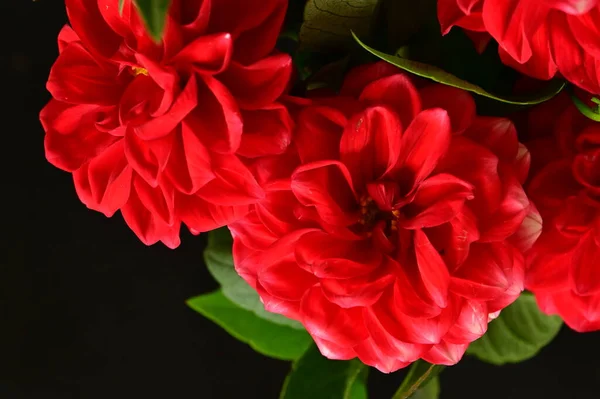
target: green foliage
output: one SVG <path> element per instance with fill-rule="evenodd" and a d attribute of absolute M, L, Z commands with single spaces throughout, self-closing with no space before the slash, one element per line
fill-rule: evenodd
<path fill-rule="evenodd" d="M 571 97 L 574 104 L 583 115 L 590 119 L 594 121 L 600 122 L 600 99 L 594 97 L 590 98 L 593 103 L 597 104 L 597 110 L 590 107 L 581 100 L 574 94 L 571 94 Z"/>
<path fill-rule="evenodd" d="M 350 49 L 353 44 L 351 32 L 356 32 L 362 36 L 369 35 L 379 0 L 307 0 L 304 12 L 304 21 L 300 29 L 299 38 L 301 46 L 305 49 L 313 51 L 332 52 L 337 52 Z"/>
<path fill-rule="evenodd" d="M 134 1 L 139 13 L 143 20 L 149 33 L 154 40 L 158 42 L 162 39 L 164 29 L 167 15 L 171 0 L 134 0 Z M 122 4 L 120 4 L 120 9 L 122 9 Z"/>
<path fill-rule="evenodd" d="M 393 399 L 403 399 L 414 398 L 417 393 L 421 391 L 420 395 L 429 395 L 436 392 L 436 391 L 429 387 L 432 391 L 426 391 L 427 386 L 444 368 L 444 366 L 430 364 L 422 360 L 418 360 L 412 364 L 407 375 L 398 389 L 392 398 Z M 435 398 L 435 396 L 421 396 L 421 398 Z M 439 392 L 439 386 L 437 390 Z"/>
<path fill-rule="evenodd" d="M 394 55 L 386 54 L 370 47 L 364 43 L 354 34 L 355 40 L 364 48 L 372 54 L 381 59 L 406 71 L 427 79 L 453 87 L 459 88 L 467 91 L 505 103 L 520 105 L 535 105 L 547 101 L 559 93 L 566 85 L 564 81 L 558 80 L 551 81 L 545 89 L 537 93 L 518 97 L 514 96 L 503 96 L 492 94 L 481 87 L 461 79 L 435 66 L 411 60 Z"/>
<path fill-rule="evenodd" d="M 413 399 L 438 399 L 440 392 L 440 385 L 438 377 L 434 377 L 428 382 L 423 386 L 416 391 L 410 398 Z"/>
<path fill-rule="evenodd" d="M 313 341 L 307 332 L 276 324 L 260 318 L 253 313 L 237 306 L 226 298 L 220 290 L 212 293 L 196 297 L 187 301 L 189 306 L 223 328 L 235 338 L 250 345 L 254 350 L 264 355 L 283 360 L 294 360 L 300 357 L 308 349 Z"/>
<path fill-rule="evenodd" d="M 517 363 L 528 359 L 536 355 L 540 349 L 549 344 L 558 333 L 562 325 L 562 320 L 556 316 L 547 316 L 540 311 L 533 295 L 524 293 L 511 305 L 502 311 L 497 319 L 490 322 L 487 333 L 469 346 L 467 353 L 473 355 L 486 362 L 498 365 L 509 363 Z"/>
<path fill-rule="evenodd" d="M 344 361 L 329 360 L 322 356 L 317 348 L 314 346 L 292 365 L 292 369 L 285 381 L 279 399 L 367 399 L 366 381 L 369 368 L 358 360 Z"/>

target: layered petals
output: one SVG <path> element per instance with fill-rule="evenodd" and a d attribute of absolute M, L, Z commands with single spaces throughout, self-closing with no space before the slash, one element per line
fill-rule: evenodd
<path fill-rule="evenodd" d="M 485 33 L 490 35 L 498 42 L 500 57 L 505 64 L 538 79 L 549 80 L 559 73 L 572 83 L 592 93 L 600 94 L 600 47 L 598 26 L 600 26 L 600 3 L 595 0 L 576 1 L 550 0 L 480 0 L 476 1 L 450 0 L 438 0 L 438 15 L 444 35 L 454 26 L 460 26 L 471 35 Z"/>
<path fill-rule="evenodd" d="M 538 205 L 544 221 L 540 237 L 527 253 L 526 287 L 535 294 L 541 309 L 547 313 L 560 315 L 568 325 L 577 331 L 592 331 L 600 329 L 599 315 L 600 281 L 600 265 L 597 260 L 600 255 L 600 201 L 598 195 L 597 165 L 595 161 L 600 145 L 600 131 L 596 122 L 578 117 L 574 106 L 560 96 L 544 106 L 555 112 L 546 114 L 548 120 L 541 126 L 537 109 L 533 109 L 529 116 L 529 124 L 533 130 L 537 127 L 535 143 L 542 141 L 553 150 L 551 157 L 540 151 L 533 152 L 536 170 L 529 184 L 528 191 L 531 197 Z"/>
<path fill-rule="evenodd" d="M 250 205 L 264 199 L 263 181 L 258 182 L 251 164 L 286 152 L 291 143 L 294 124 L 281 99 L 287 92 L 292 71 L 291 58 L 274 50 L 288 2 L 282 0 L 261 1 L 231 0 L 174 0 L 169 3 L 163 40 L 157 42 L 151 38 L 133 1 L 125 0 L 120 6 L 116 0 L 68 0 L 66 4 L 70 25 L 62 29 L 58 37 L 59 55 L 50 72 L 47 88 L 53 98 L 39 115 L 46 134 L 44 145 L 48 161 L 73 175 L 78 197 L 90 208 L 111 216 L 120 209 L 127 224 L 146 245 L 161 241 L 172 249 L 179 244 L 179 229 L 183 221 L 193 233 L 207 231 L 233 222 L 247 213 Z M 230 9 L 238 10 L 233 19 Z"/>
<path fill-rule="evenodd" d="M 521 183 L 526 180 L 529 167 L 528 151 L 518 142 L 515 127 L 505 119 L 478 117 L 470 94 L 436 85 L 415 86 L 408 77 L 382 63 L 361 66 L 348 73 L 339 97 L 312 99 L 298 114 L 294 153 L 287 153 L 267 164 L 292 174 L 270 172 L 260 173 L 271 179 L 264 200 L 251 206 L 247 215 L 232 225 L 236 270 L 258 293 L 267 308 L 302 322 L 324 356 L 334 359 L 357 358 L 387 374 L 420 359 L 447 365 L 458 363 L 469 343 L 484 335 L 491 315 L 512 303 L 524 289 L 524 252 L 533 245 L 541 230 L 540 215 L 524 195 Z M 467 1 L 463 7 L 480 7 Z"/>

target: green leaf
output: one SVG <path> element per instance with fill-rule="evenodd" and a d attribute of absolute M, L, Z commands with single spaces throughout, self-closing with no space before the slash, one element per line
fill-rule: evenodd
<path fill-rule="evenodd" d="M 593 97 L 592 96 L 591 101 L 599 105 L 596 110 L 595 110 L 590 107 L 581 100 L 574 94 L 572 92 L 571 97 L 573 102 L 580 112 L 585 116 L 590 119 L 594 121 L 600 122 L 600 99 Z"/>
<path fill-rule="evenodd" d="M 232 302 L 244 309 L 253 312 L 256 316 L 274 323 L 291 327 L 296 329 L 303 330 L 303 326 L 298 322 L 277 314 L 266 311 L 256 291 L 237 274 L 234 267 L 232 255 L 232 247 L 233 243 L 232 238 L 227 228 L 221 228 L 210 232 L 208 236 L 208 244 L 204 252 L 204 259 L 209 271 L 221 286 L 223 294 Z"/>
<path fill-rule="evenodd" d="M 119 0 L 118 9 L 119 11 L 119 15 L 122 15 L 124 7 L 124 0 Z"/>
<path fill-rule="evenodd" d="M 440 386 L 438 377 L 434 377 L 425 385 L 418 389 L 411 397 L 411 399 L 438 399 L 440 392 Z"/>
<path fill-rule="evenodd" d="M 533 295 L 529 293 L 524 293 L 511 305 L 502 311 L 499 317 L 489 324 L 487 333 L 469 346 L 467 353 L 473 355 L 486 362 L 501 366 L 506 363 L 517 363 L 533 357 L 557 335 L 562 325 L 562 320 L 556 316 L 547 316 L 540 311 Z"/>
<path fill-rule="evenodd" d="M 422 360 L 418 360 L 411 365 L 409 372 L 396 392 L 391 399 L 405 399 L 413 397 L 417 393 L 420 388 L 424 387 L 444 369 L 444 366 L 430 364 Z"/>
<path fill-rule="evenodd" d="M 166 17 L 170 4 L 171 0 L 134 0 L 140 15 L 144 21 L 147 29 L 153 39 L 158 42 L 162 39 L 163 32 L 165 27 Z"/>
<path fill-rule="evenodd" d="M 329 360 L 322 356 L 315 345 L 292 365 L 292 369 L 286 378 L 279 399 L 367 399 L 366 382 L 368 367 L 358 360 L 344 361 Z"/>
<path fill-rule="evenodd" d="M 517 105 L 535 105 L 546 101 L 552 98 L 560 92 L 566 85 L 565 81 L 557 80 L 553 80 L 540 92 L 529 95 L 521 96 L 503 96 L 492 94 L 481 87 L 461 79 L 437 67 L 415 61 L 384 53 L 374 49 L 361 42 L 357 35 L 353 33 L 355 39 L 361 46 L 372 54 L 381 59 L 406 71 L 442 84 L 458 88 L 486 97 L 502 102 Z"/>
<path fill-rule="evenodd" d="M 248 344 L 256 351 L 267 356 L 284 360 L 296 360 L 309 348 L 313 341 L 307 332 L 276 324 L 260 318 L 254 314 L 237 306 L 226 298 L 220 290 L 212 293 L 192 298 L 186 302 L 193 309 L 225 329 L 230 335 L 243 342 Z"/>
<path fill-rule="evenodd" d="M 338 52 L 349 49 L 353 45 L 352 30 L 364 37 L 369 34 L 379 0 L 307 0 L 304 12 L 304 21 L 300 29 L 299 40 L 303 48 L 315 51 L 330 52 Z"/>

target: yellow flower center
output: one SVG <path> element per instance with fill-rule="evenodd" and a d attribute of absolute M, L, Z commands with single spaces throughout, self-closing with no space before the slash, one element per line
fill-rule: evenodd
<path fill-rule="evenodd" d="M 131 71 L 135 77 L 141 74 L 147 76 L 148 76 L 148 71 L 146 68 L 140 67 L 131 67 Z"/>

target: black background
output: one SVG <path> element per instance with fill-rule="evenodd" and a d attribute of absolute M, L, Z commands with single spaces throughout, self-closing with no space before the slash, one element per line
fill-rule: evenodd
<path fill-rule="evenodd" d="M 289 367 L 287 363 L 263 357 L 187 307 L 184 302 L 189 297 L 211 291 L 217 287 L 202 263 L 201 254 L 206 240 L 183 233 L 182 246 L 174 252 L 160 245 L 145 247 L 129 230 L 119 215 L 110 219 L 88 210 L 77 199 L 70 175 L 56 169 L 45 161 L 43 149 L 43 132 L 38 121 L 38 112 L 50 97 L 44 87 L 49 69 L 57 54 L 56 37 L 66 18 L 62 0 L 2 0 L 2 92 L 2 147 L 2 259 L 0 279 L 0 399 L 141 398 L 276 398 Z M 564 327 L 555 341 L 535 358 L 517 365 L 495 367 L 467 358 L 442 374 L 442 398 L 597 398 L 600 391 L 600 333 L 577 334 Z M 401 373 L 386 375 L 372 370 L 369 387 L 372 399 L 389 398 L 401 380 Z"/>

